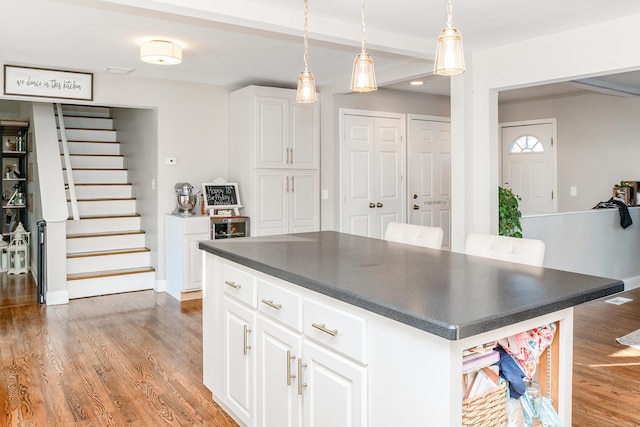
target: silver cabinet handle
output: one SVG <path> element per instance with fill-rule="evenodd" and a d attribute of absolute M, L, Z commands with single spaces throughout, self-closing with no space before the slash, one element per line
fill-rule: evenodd
<path fill-rule="evenodd" d="M 237 284 L 233 281 L 225 281 L 225 285 L 226 284 L 231 287 L 238 290 L 242 287 L 241 286 L 240 284 Z"/>
<path fill-rule="evenodd" d="M 302 359 L 298 359 L 298 366 L 297 364 L 298 370 L 297 368 L 298 374 L 298 394 L 301 395 L 303 394 L 303 389 L 307 387 L 307 384 L 302 382 L 302 369 L 308 366 L 307 365 L 306 363 L 302 363 Z"/>
<path fill-rule="evenodd" d="M 293 192 L 295 191 L 294 186 L 294 181 L 295 177 L 292 176 L 291 179 L 291 191 Z"/>
<path fill-rule="evenodd" d="M 373 203 L 369 203 L 369 208 L 375 208 L 375 204 Z"/>
<path fill-rule="evenodd" d="M 291 374 L 291 362 L 296 359 L 296 356 L 291 354 L 291 350 L 287 350 L 287 385 L 290 386 L 291 384 L 291 380 L 297 377 L 296 376 L 295 374 Z"/>
<path fill-rule="evenodd" d="M 286 184 L 285 191 L 288 192 L 289 192 L 289 177 L 287 176 L 285 177 L 284 177 Z"/>
<path fill-rule="evenodd" d="M 334 337 L 338 334 L 338 330 L 337 329 L 333 330 L 326 328 L 325 324 L 320 324 L 312 323 L 312 326 L 317 329 Z"/>
<path fill-rule="evenodd" d="M 379 202 L 375 205 L 379 208 L 383 207 L 383 204 L 380 202 Z"/>
<path fill-rule="evenodd" d="M 248 349 L 249 351 L 252 347 L 249 345 L 248 340 L 249 342 L 248 335 L 252 332 L 249 328 L 248 325 L 245 324 L 244 327 L 244 345 L 243 354 L 246 355 L 248 354 Z"/>
<path fill-rule="evenodd" d="M 292 164 L 294 163 L 293 150 L 293 148 L 289 148 L 290 158 L 290 162 L 288 163 Z"/>
<path fill-rule="evenodd" d="M 273 302 L 273 300 L 268 300 L 262 299 L 261 302 L 277 310 L 279 310 L 282 308 L 282 304 L 278 304 Z"/>

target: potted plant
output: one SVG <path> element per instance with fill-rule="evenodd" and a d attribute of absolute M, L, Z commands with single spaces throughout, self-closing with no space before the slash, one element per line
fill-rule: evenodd
<path fill-rule="evenodd" d="M 522 229 L 520 221 L 521 213 L 519 209 L 519 201 L 522 199 L 509 188 L 501 187 L 499 185 L 499 235 L 522 238 Z"/>

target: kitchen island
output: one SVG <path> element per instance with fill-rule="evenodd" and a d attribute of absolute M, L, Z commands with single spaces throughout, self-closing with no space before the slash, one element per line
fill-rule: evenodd
<path fill-rule="evenodd" d="M 571 382 L 573 306 L 624 290 L 621 281 L 493 260 L 333 232 L 319 232 L 199 243 L 205 254 L 203 320 L 204 384 L 212 391 L 214 398 L 243 425 L 254 426 L 423 425 L 448 426 L 461 425 L 463 396 L 461 374 L 463 350 L 553 322 L 559 324 L 558 349 L 553 377 L 559 413 L 565 426 L 571 426 Z"/>

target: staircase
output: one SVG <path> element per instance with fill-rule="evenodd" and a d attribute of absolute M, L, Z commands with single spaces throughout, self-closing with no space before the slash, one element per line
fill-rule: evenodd
<path fill-rule="evenodd" d="M 153 288 L 154 269 L 150 265 L 150 251 L 145 245 L 145 233 L 141 228 L 141 219 L 137 212 L 136 201 L 132 196 L 132 186 L 128 179 L 128 173 L 124 166 L 124 157 L 120 153 L 120 147 L 109 109 L 104 107 L 80 106 L 64 105 L 63 114 L 78 205 L 79 220 L 73 220 L 69 192 L 67 187 L 67 199 L 69 206 L 70 218 L 67 222 L 66 248 L 67 254 L 67 284 L 70 299 L 140 290 Z M 64 169 L 65 183 L 68 187 L 66 172 Z M 61 163 L 66 170 L 64 156 Z"/>

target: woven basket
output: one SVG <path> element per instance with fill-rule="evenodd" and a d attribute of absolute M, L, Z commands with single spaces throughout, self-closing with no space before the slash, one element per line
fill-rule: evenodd
<path fill-rule="evenodd" d="M 506 411 L 506 382 L 504 382 L 495 389 L 473 398 L 464 400 L 462 404 L 462 427 L 501 427 L 505 426 L 507 422 Z"/>

